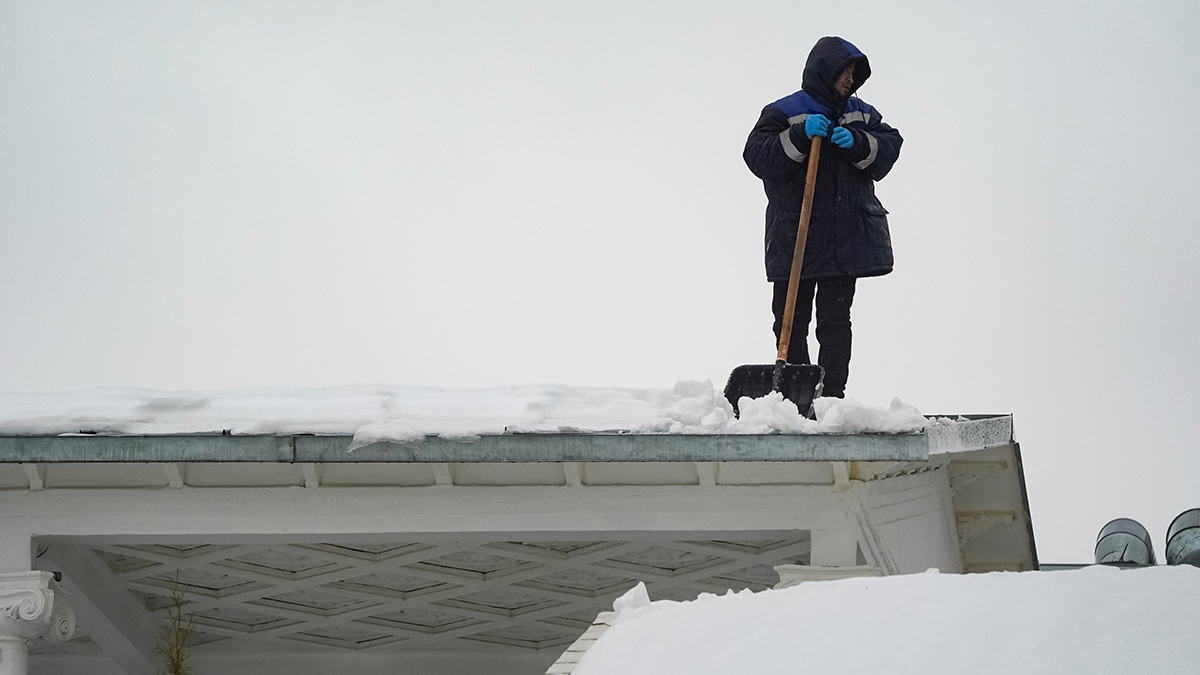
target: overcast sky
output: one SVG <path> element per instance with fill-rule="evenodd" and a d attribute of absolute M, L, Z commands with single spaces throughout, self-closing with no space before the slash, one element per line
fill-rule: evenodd
<path fill-rule="evenodd" d="M 906 137 L 900 160 L 876 191 L 890 211 L 896 272 L 858 284 L 849 397 L 884 406 L 895 395 L 929 413 L 1014 413 L 1042 560 L 1088 561 L 1099 526 L 1119 515 L 1142 520 L 1160 552 L 1170 518 L 1200 503 L 1200 350 L 1196 347 L 1200 200 L 1194 187 L 1200 101 L 1200 4 L 1193 2 L 687 2 L 71 2 L 0 0 L 0 391 L 62 391 L 109 385 L 193 389 L 381 383 L 473 387 L 528 383 L 669 387 L 678 379 L 724 380 L 732 367 L 775 357 L 761 247 L 765 196 L 740 157 L 745 138 L 764 105 L 797 89 L 808 50 L 821 35 L 843 35 L 870 57 L 874 76 L 859 92 Z"/>

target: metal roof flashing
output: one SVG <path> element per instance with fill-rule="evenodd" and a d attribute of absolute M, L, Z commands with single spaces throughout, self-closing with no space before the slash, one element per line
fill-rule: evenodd
<path fill-rule="evenodd" d="M 458 437 L 432 435 L 413 441 L 385 441 L 353 448 L 351 435 L 240 435 L 218 434 L 129 435 L 90 433 L 48 436 L 0 436 L 0 463 L 123 462 L 390 463 L 468 462 L 494 463 L 515 462 L 711 462 L 873 461 L 924 462 L 933 454 L 1009 443 L 1012 438 L 1012 417 L 1004 415 L 931 426 L 926 432 L 897 434 L 684 434 L 607 432 L 511 433 Z"/>

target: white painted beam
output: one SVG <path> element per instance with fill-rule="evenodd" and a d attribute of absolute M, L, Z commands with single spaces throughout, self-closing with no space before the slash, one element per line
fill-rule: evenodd
<path fill-rule="evenodd" d="M 0 491 L 0 517 L 19 529 L 38 531 L 39 537 L 67 536 L 95 545 L 161 538 L 177 543 L 240 544 L 367 541 L 375 534 L 389 539 L 399 532 L 415 537 L 442 536 L 448 541 L 475 534 L 487 539 L 490 533 L 523 533 L 527 536 L 569 534 L 583 538 L 628 540 L 634 533 L 691 532 L 701 539 L 704 533 L 843 528 L 854 494 L 831 486 L 715 486 L 700 490 L 694 486 L 582 486 L 576 489 L 540 486 L 303 489 L 279 488 L 189 488 L 181 490 L 86 490 Z"/>
<path fill-rule="evenodd" d="M 869 561 L 882 567 L 890 573 L 914 573 L 935 567 L 944 572 L 955 573 L 964 571 L 959 550 L 959 541 L 953 517 L 954 509 L 949 496 L 949 485 L 944 468 L 858 484 L 854 491 L 860 501 L 857 507 L 860 513 L 867 515 L 864 530 L 873 530 L 863 544 L 864 553 L 869 553 Z"/>
<path fill-rule="evenodd" d="M 812 531 L 812 544 L 810 565 L 820 567 L 849 567 L 857 565 L 857 558 L 858 544 L 855 529 L 845 527 L 832 531 Z"/>
<path fill-rule="evenodd" d="M 13 572 L 31 572 L 31 562 L 33 555 L 31 545 L 32 539 L 31 534 L 32 524 L 8 517 L 10 515 L 0 505 L 0 573 Z"/>
<path fill-rule="evenodd" d="M 867 503 L 860 499 L 855 503 L 854 519 L 857 523 L 859 543 L 868 564 L 879 570 L 885 575 L 897 574 L 899 570 L 887 546 L 876 525 L 875 516 Z"/>
<path fill-rule="evenodd" d="M 129 675 L 157 675 L 157 657 L 155 649 L 159 634 L 157 627 L 144 607 L 128 592 L 121 588 L 108 567 L 91 551 L 83 547 L 54 543 L 39 561 L 48 561 L 63 574 L 62 584 L 71 592 L 71 601 L 80 627 Z"/>

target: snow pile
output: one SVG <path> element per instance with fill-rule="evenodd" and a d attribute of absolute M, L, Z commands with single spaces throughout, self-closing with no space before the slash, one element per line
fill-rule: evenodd
<path fill-rule="evenodd" d="M 820 424 L 820 431 L 824 433 L 851 433 L 859 429 L 870 429 L 875 432 L 886 433 L 907 433 L 923 430 L 933 422 L 923 416 L 917 408 L 906 404 L 898 398 L 894 398 L 887 409 L 863 405 L 853 400 L 822 398 L 814 401 L 814 409 Z M 936 423 L 947 423 L 944 418 Z"/>
<path fill-rule="evenodd" d="M 653 607 L 653 604 L 650 599 L 644 582 L 638 582 L 637 585 L 615 600 L 613 604 L 614 610 L 617 614 L 619 620 L 623 615 L 627 618 L 633 615 L 636 610 Z"/>
<path fill-rule="evenodd" d="M 233 434 L 356 434 L 375 440 L 405 440 L 431 434 L 460 437 L 511 430 L 545 431 L 631 428 L 662 413 L 673 399 L 669 390 L 552 386 L 520 386 L 470 390 L 372 385 L 323 388 L 265 388 L 218 391 L 164 391 L 135 388 L 102 388 L 63 394 L 0 394 L 0 434 L 47 434 L 88 432 L 138 434 L 211 433 L 226 430 Z"/>
<path fill-rule="evenodd" d="M 1194 607 L 1183 599 L 1200 595 L 1200 569 L 1184 566 L 1124 570 L 1095 566 L 1074 571 L 953 575 L 927 574 L 805 583 L 788 589 L 717 596 L 706 594 L 692 602 L 616 602 L 619 614 L 612 626 L 584 656 L 572 675 L 728 675 L 740 673 L 821 673 L 827 675 L 873 673 L 940 675 L 1022 673 L 1027 675 L 1073 673 L 1100 675 L 1195 672 L 1200 655 L 1200 641 L 1195 639 Z"/>
<path fill-rule="evenodd" d="M 679 381 L 672 390 L 557 386 L 523 386 L 469 390 L 372 385 L 329 388 L 266 388 L 224 391 L 162 391 L 132 388 L 104 388 L 61 394 L 0 393 L 0 435 L 68 434 L 75 433 L 148 434 L 214 433 L 249 434 L 352 434 L 355 447 L 386 440 L 413 441 L 434 433 L 444 437 L 470 438 L 481 434 L 511 432 L 605 431 L 690 434 L 843 433 L 903 433 L 920 431 L 930 424 L 916 409 L 894 400 L 888 409 L 834 399 L 819 399 L 815 405 L 817 420 L 805 419 L 793 404 L 775 393 L 757 400 L 741 399 L 742 418 L 737 420 L 724 396 L 707 381 Z"/>
<path fill-rule="evenodd" d="M 814 403 L 815 420 L 806 419 L 792 402 L 787 400 L 777 391 L 758 399 L 743 398 L 739 400 L 740 418 L 735 418 L 733 408 L 720 392 L 716 391 L 710 381 L 678 381 L 672 392 L 673 400 L 661 417 L 641 426 L 638 430 L 688 434 L 705 433 L 737 433 L 756 434 L 779 433 L 909 433 L 921 431 L 933 424 L 916 409 L 895 398 L 887 409 L 863 405 L 857 401 L 831 398 L 818 398 Z"/>

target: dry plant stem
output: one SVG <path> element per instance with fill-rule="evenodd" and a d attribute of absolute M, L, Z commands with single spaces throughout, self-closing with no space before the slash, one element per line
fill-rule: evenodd
<path fill-rule="evenodd" d="M 168 625 L 164 627 L 156 649 L 165 661 L 164 675 L 188 675 L 191 671 L 191 666 L 187 663 L 190 656 L 189 644 L 193 629 L 193 617 L 190 613 L 185 619 L 182 609 L 187 601 L 182 587 L 176 579 L 170 589 L 170 608 L 168 612 Z"/>

